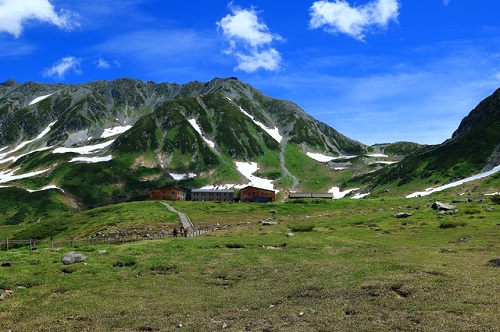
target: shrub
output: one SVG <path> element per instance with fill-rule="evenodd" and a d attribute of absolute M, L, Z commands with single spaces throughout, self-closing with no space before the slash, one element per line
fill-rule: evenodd
<path fill-rule="evenodd" d="M 315 226 L 314 224 L 310 223 L 302 223 L 300 224 L 295 224 L 290 226 L 291 231 L 294 232 L 312 232 Z"/>
<path fill-rule="evenodd" d="M 226 244 L 223 246 L 227 248 L 236 249 L 245 248 L 245 245 L 243 244 L 231 243 L 230 244 Z"/>
<path fill-rule="evenodd" d="M 113 263 L 113 267 L 121 267 L 134 266 L 137 262 L 135 257 L 129 256 L 125 256 L 127 257 L 122 257 L 122 258 L 118 260 Z"/>
<path fill-rule="evenodd" d="M 493 203 L 499 205 L 500 205 L 500 195 L 495 195 L 490 198 Z"/>
<path fill-rule="evenodd" d="M 444 229 L 451 228 L 455 228 L 460 226 L 464 226 L 467 224 L 465 223 L 447 222 L 442 222 L 441 224 L 440 222 L 439 228 Z"/>

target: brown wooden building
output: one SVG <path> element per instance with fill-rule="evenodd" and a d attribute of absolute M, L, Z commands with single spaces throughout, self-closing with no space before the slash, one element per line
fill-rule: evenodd
<path fill-rule="evenodd" d="M 166 186 L 166 187 L 155 189 L 150 192 L 150 200 L 172 200 L 170 201 L 186 200 L 186 192 L 183 190 L 177 187 L 171 186 Z"/>
<path fill-rule="evenodd" d="M 275 191 L 251 186 L 246 186 L 248 187 L 242 188 L 239 192 L 239 196 L 240 202 L 275 202 Z"/>

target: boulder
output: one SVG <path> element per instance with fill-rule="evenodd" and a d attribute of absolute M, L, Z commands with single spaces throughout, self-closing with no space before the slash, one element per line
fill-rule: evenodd
<path fill-rule="evenodd" d="M 456 208 L 456 206 L 449 204 L 444 203 L 436 201 L 432 204 L 432 208 L 436 210 L 446 211 L 451 210 L 455 210 Z"/>
<path fill-rule="evenodd" d="M 406 218 L 412 216 L 412 213 L 403 212 L 399 212 L 401 213 L 397 213 L 393 215 L 397 218 Z"/>
<path fill-rule="evenodd" d="M 279 223 L 275 222 L 267 221 L 262 221 L 261 224 L 264 225 L 268 226 L 271 225 L 276 225 Z"/>
<path fill-rule="evenodd" d="M 71 264 L 85 261 L 87 257 L 84 255 L 80 253 L 76 252 L 70 252 L 65 254 L 64 254 L 61 260 L 63 264 L 67 265 Z"/>
<path fill-rule="evenodd" d="M 0 265 L 3 267 L 11 267 L 15 265 L 15 262 L 5 262 Z"/>

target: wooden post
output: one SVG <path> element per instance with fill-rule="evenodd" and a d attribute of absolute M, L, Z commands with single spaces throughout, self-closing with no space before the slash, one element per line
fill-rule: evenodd
<path fill-rule="evenodd" d="M 7 237 L 6 242 L 6 251 L 9 251 L 9 240 Z"/>

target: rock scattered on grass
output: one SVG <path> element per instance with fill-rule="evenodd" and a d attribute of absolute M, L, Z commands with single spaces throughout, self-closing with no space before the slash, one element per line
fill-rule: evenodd
<path fill-rule="evenodd" d="M 488 262 L 488 265 L 496 267 L 500 267 L 500 258 L 496 258 L 491 260 Z"/>
<path fill-rule="evenodd" d="M 15 265 L 15 262 L 5 262 L 0 265 L 3 267 L 11 267 Z"/>
<path fill-rule="evenodd" d="M 67 265 L 85 261 L 87 257 L 84 255 L 80 253 L 76 252 L 71 252 L 64 254 L 61 260 L 63 264 Z"/>
<path fill-rule="evenodd" d="M 436 201 L 432 204 L 432 208 L 436 210 L 446 211 L 451 210 L 455 210 L 456 208 L 456 206 L 449 204 L 444 203 L 437 201 Z"/>

